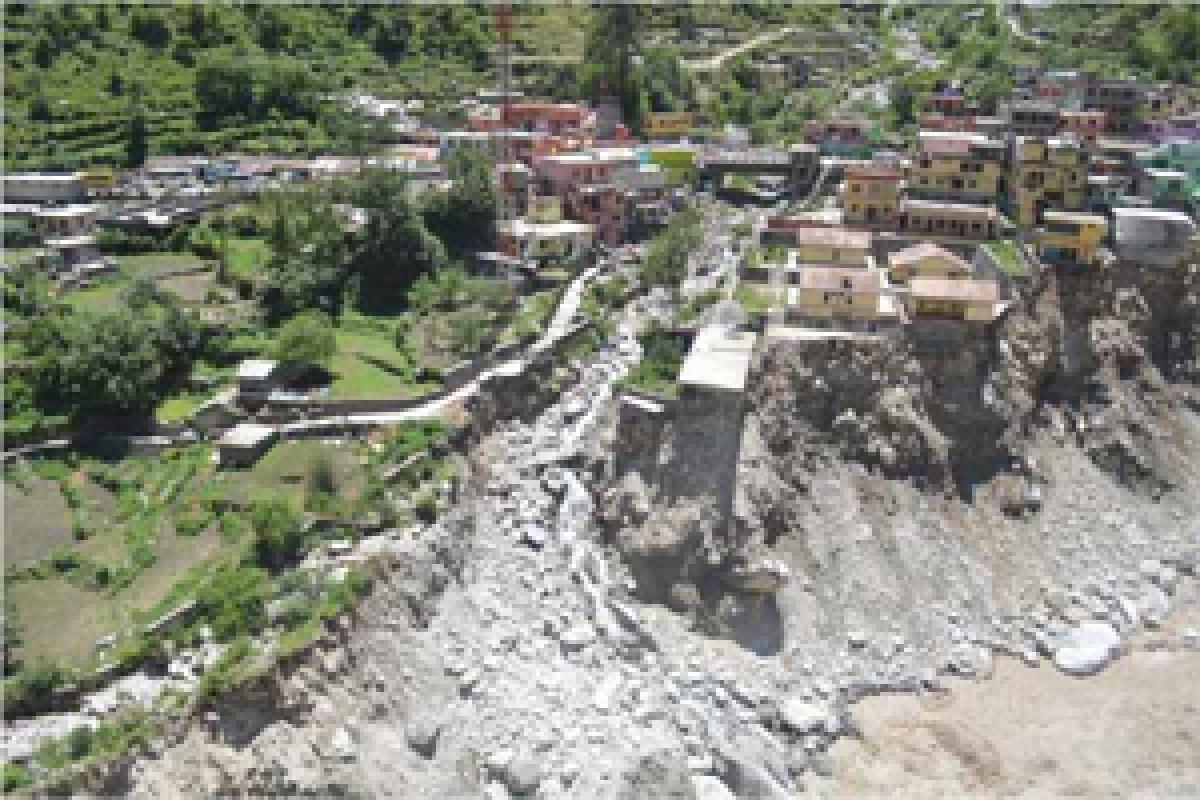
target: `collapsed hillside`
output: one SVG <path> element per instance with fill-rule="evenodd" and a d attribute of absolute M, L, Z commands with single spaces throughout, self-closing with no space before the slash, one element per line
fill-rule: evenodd
<path fill-rule="evenodd" d="M 736 426 L 721 423 L 740 403 L 681 406 L 665 401 L 618 402 L 612 388 L 636 355 L 629 333 L 580 367 L 537 379 L 530 403 L 561 389 L 561 400 L 537 412 L 520 408 L 517 385 L 486 399 L 470 488 L 457 512 L 397 550 L 399 568 L 362 610 L 356 627 L 258 698 L 238 698 L 96 787 L 149 797 L 189 790 L 437 797 L 781 797 L 834 770 L 829 747 L 856 730 L 853 703 L 869 694 L 937 689 L 946 675 L 987 675 L 997 653 L 1088 675 L 1116 656 L 1118 639 L 1161 622 L 1200 568 L 1200 502 L 1191 490 L 1200 475 L 1200 423 L 1181 397 L 1196 360 L 1195 270 L 1193 266 L 1157 280 L 1173 302 L 1168 313 L 1150 288 L 1064 275 L 1017 305 L 990 335 L 937 354 L 927 342 L 768 342 L 760 352 Z"/>

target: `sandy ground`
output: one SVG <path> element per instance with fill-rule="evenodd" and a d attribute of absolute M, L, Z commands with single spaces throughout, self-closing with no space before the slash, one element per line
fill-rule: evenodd
<path fill-rule="evenodd" d="M 991 679 L 956 682 L 946 694 L 925 696 L 893 695 L 872 698 L 854 707 L 862 737 L 843 739 L 833 750 L 833 777 L 809 787 L 812 795 L 832 797 L 1138 797 L 1200 797 L 1200 652 L 1178 648 L 1178 632 L 1200 626 L 1200 605 L 1176 613 L 1162 630 L 1139 638 L 1125 655 L 1099 675 L 1087 678 L 1066 677 L 1047 663 L 1033 669 L 1009 659 L 998 661 Z"/>

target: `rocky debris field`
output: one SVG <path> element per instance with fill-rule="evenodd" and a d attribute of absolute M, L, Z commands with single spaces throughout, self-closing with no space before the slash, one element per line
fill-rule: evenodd
<path fill-rule="evenodd" d="M 1003 682 L 1013 669 L 1066 681 L 1103 681 L 1148 630 L 1182 660 L 1163 680 L 1194 676 L 1197 630 L 1173 628 L 1173 609 L 1194 604 L 1200 563 L 1200 421 L 1172 397 L 1141 349 L 1118 363 L 1100 359 L 1075 381 L 1102 396 L 1079 407 L 1038 398 L 1056 359 L 1048 326 L 1028 317 L 1016 356 L 983 348 L 947 368 L 946 380 L 983 376 L 974 388 L 997 402 L 972 412 L 1000 442 L 983 459 L 963 459 L 965 422 L 949 423 L 955 402 L 976 402 L 964 384 L 946 402 L 917 374 L 904 380 L 905 399 L 872 388 L 888 380 L 852 374 L 878 366 L 870 356 L 832 361 L 843 385 L 871 389 L 856 400 L 869 422 L 852 435 L 820 421 L 840 414 L 831 395 L 819 418 L 798 409 L 828 378 L 776 351 L 773 379 L 753 381 L 739 448 L 731 525 L 721 526 L 703 497 L 676 503 L 660 490 L 671 476 L 627 473 L 628 464 L 659 464 L 701 475 L 705 465 L 678 463 L 704 450 L 673 439 L 703 426 L 660 426 L 661 438 L 639 442 L 623 425 L 614 385 L 640 356 L 627 319 L 609 345 L 556 381 L 562 395 L 514 417 L 498 412 L 516 399 L 487 401 L 491 422 L 471 454 L 472 473 L 460 504 L 437 524 L 391 545 L 395 566 L 336 644 L 259 690 L 238 696 L 93 788 L 156 798 L 186 791 L 406 797 L 771 798 L 807 791 L 834 796 L 888 790 L 889 753 L 873 750 L 884 706 L 898 694 L 929 703 L 966 679 L 1001 675 L 1000 696 L 1022 703 L 1021 682 Z M 1035 774 L 1024 783 L 988 778 L 996 769 L 1011 776 L 1010 755 L 981 756 L 953 726 L 998 707 L 967 698 L 955 720 L 925 723 L 921 740 L 985 775 L 896 785 L 920 794 L 1071 788 Z M 1045 711 L 1060 725 L 1090 699 L 1059 682 Z M 1097 768 L 1140 775 L 1114 745 Z M 879 759 L 881 771 L 846 772 L 846 752 Z M 996 711 L 1017 742 L 1019 724 L 1039 724 L 1034 717 Z M 1096 457 L 1099 441 L 1141 435 L 1117 445 L 1118 461 Z M 1125 456 L 1143 461 L 1154 480 L 1131 480 Z M 686 576 L 678 587 L 647 586 L 663 573 Z M 910 474 L 891 470 L 880 434 Z M 688 563 L 645 569 L 647 557 Z M 720 584 L 719 602 L 708 607 L 705 587 Z M 1016 465 L 996 465 L 997 453 L 1014 457 Z M 1097 787 L 1137 785 L 1115 778 Z"/>

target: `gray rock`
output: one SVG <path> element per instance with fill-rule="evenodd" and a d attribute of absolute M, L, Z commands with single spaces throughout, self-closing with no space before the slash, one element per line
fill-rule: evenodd
<path fill-rule="evenodd" d="M 425 758 L 432 758 L 435 753 L 438 739 L 441 732 L 441 726 L 439 722 L 429 718 L 420 718 L 410 722 L 406 729 L 406 741 L 413 750 Z"/>
<path fill-rule="evenodd" d="M 1094 674 L 1104 669 L 1116 655 L 1120 645 L 1120 637 L 1110 624 L 1101 622 L 1085 622 L 1068 631 L 1054 652 L 1054 664 L 1063 672 L 1071 675 L 1084 676 Z"/>
<path fill-rule="evenodd" d="M 499 770 L 499 776 L 501 781 L 510 793 L 516 796 L 523 796 L 532 794 L 538 787 L 542 779 L 542 770 L 540 762 L 530 754 L 522 754 L 509 759 Z"/>
<path fill-rule="evenodd" d="M 560 641 L 565 649 L 569 652 L 573 652 L 581 650 L 590 644 L 595 640 L 595 632 L 591 625 L 585 623 L 581 623 L 573 626 L 561 634 Z"/>
<path fill-rule="evenodd" d="M 796 695 L 785 699 L 780 706 L 779 713 L 780 721 L 786 729 L 798 734 L 805 734 L 829 730 L 831 714 L 824 706 L 809 702 Z"/>
<path fill-rule="evenodd" d="M 692 775 L 691 780 L 696 800 L 736 800 L 736 796 L 720 778 L 710 775 Z"/>

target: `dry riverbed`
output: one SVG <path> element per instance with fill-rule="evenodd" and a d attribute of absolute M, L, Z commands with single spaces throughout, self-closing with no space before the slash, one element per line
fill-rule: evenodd
<path fill-rule="evenodd" d="M 834 797 L 1155 797 L 1200 797 L 1200 651 L 1179 646 L 1184 633 L 1200 630 L 1200 604 L 1194 602 L 1178 611 L 1161 630 L 1137 638 L 1125 654 L 1101 674 L 1085 678 L 1066 677 L 1046 662 L 1032 669 L 1013 659 L 1000 659 L 990 679 L 957 682 L 943 695 L 886 695 L 863 701 L 853 709 L 861 736 L 842 739 L 833 749 L 833 776 L 809 787 L 814 795 Z"/>

